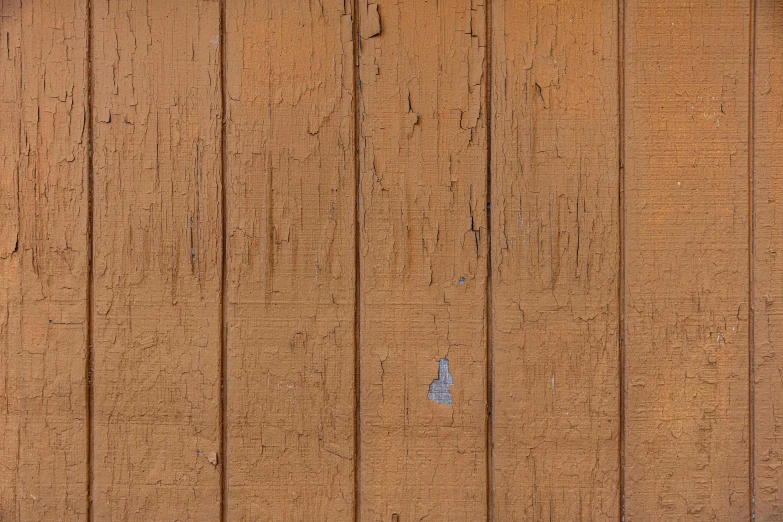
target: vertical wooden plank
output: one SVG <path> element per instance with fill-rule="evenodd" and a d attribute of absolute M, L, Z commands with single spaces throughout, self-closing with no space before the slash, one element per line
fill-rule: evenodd
<path fill-rule="evenodd" d="M 361 513 L 364 520 L 422 520 L 479 521 L 487 518 L 486 414 L 487 162 L 485 47 L 486 18 L 483 2 L 467 0 L 428 2 L 390 0 L 377 3 L 362 2 L 359 7 L 360 29 L 360 233 Z"/>
<path fill-rule="evenodd" d="M 783 434 L 777 417 L 783 409 L 783 323 L 783 230 L 783 116 L 783 4 L 774 0 L 756 0 L 756 29 L 754 157 L 754 179 L 755 245 L 753 254 L 755 351 L 754 356 L 754 436 L 755 506 L 756 520 L 760 522 L 783 520 Z"/>
<path fill-rule="evenodd" d="M 625 515 L 630 521 L 654 515 L 661 520 L 747 520 L 749 516 L 748 243 L 748 134 L 749 2 L 627 0 L 626 7 L 625 107 L 626 137 L 626 368 L 627 398 Z"/>
<path fill-rule="evenodd" d="M 311 521 L 345 521 L 354 518 L 355 418 L 355 201 L 356 195 L 353 100 L 353 48 L 351 2 L 329 0 L 316 4 L 301 0 L 228 0 L 226 16 L 227 42 L 227 127 L 228 350 L 228 520 Z"/>
<path fill-rule="evenodd" d="M 2 0 L 0 8 L 0 244 L 0 519 L 19 521 L 75 521 L 87 518 L 87 392 L 86 375 L 88 327 L 87 286 L 89 274 L 88 216 L 89 212 L 87 98 L 87 51 L 88 33 L 86 0 L 36 1 Z"/>
<path fill-rule="evenodd" d="M 221 185 L 220 168 L 221 116 L 219 3 L 208 0 L 149 2 L 138 0 L 104 0 L 93 3 L 94 63 L 94 329 L 94 512 L 95 520 L 218 520 L 220 511 L 220 458 Z"/>
<path fill-rule="evenodd" d="M 618 332 L 618 299 L 620 268 L 619 199 L 618 6 L 614 0 L 557 3 L 546 0 L 523 2 L 500 0 L 493 3 L 492 125 L 493 313 L 493 439 L 494 511 L 496 520 L 620 520 L 620 397 Z"/>

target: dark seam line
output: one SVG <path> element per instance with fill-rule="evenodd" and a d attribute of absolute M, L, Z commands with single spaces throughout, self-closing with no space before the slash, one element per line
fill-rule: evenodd
<path fill-rule="evenodd" d="M 226 181 L 227 175 L 227 131 L 227 119 L 226 110 L 227 106 L 226 75 L 226 0 L 221 0 L 219 17 L 220 43 L 221 130 L 221 141 L 220 145 L 221 161 L 221 239 L 222 258 L 221 265 L 220 333 L 221 395 L 220 417 L 221 427 L 220 453 L 221 471 L 220 480 L 221 500 L 220 521 L 224 522 L 228 520 L 228 373 L 227 291 L 228 269 L 227 220 L 228 222 L 227 191 Z"/>
<path fill-rule="evenodd" d="M 617 24 L 618 36 L 618 149 L 619 162 L 618 183 L 618 235 L 619 245 L 618 320 L 619 404 L 619 416 L 620 428 L 618 449 L 619 457 L 619 520 L 625 520 L 626 508 L 626 413 L 627 405 L 626 382 L 626 281 L 625 228 L 626 222 L 625 187 L 626 146 L 625 141 L 625 113 L 626 109 L 625 94 L 625 46 L 626 9 L 625 0 L 618 0 L 618 20 Z"/>
<path fill-rule="evenodd" d="M 22 174 L 19 164 L 21 160 L 23 137 L 25 137 L 25 115 L 22 95 L 25 86 L 24 79 L 26 54 L 24 46 L 23 0 L 19 0 L 13 21 L 18 23 L 18 43 L 16 49 L 19 61 L 18 81 L 16 83 L 16 93 L 18 104 L 19 118 L 17 132 L 17 144 L 18 148 L 15 167 L 16 199 L 16 209 L 17 233 L 15 251 L 19 251 L 22 232 L 22 226 L 21 219 L 22 211 L 21 178 Z M 13 510 L 19 520 L 21 518 L 20 485 L 17 476 L 13 483 Z M 21 448 L 21 435 L 19 431 L 20 427 L 17 427 L 16 464 L 15 470 L 18 476 Z M 6 37 L 7 53 L 10 53 L 9 31 L 6 31 Z M 7 363 L 3 369 L 7 383 L 9 366 Z"/>
<path fill-rule="evenodd" d="M 492 240 L 492 216 L 491 212 L 492 192 L 492 87 L 493 80 L 492 73 L 492 0 L 486 0 L 485 11 L 485 62 L 486 101 L 485 99 L 487 141 L 486 194 L 487 246 L 487 265 L 485 301 L 486 355 L 486 397 L 487 403 L 486 432 L 486 453 L 487 518 L 489 522 L 494 521 L 493 418 L 493 396 L 494 376 L 492 343 L 493 313 Z"/>
<path fill-rule="evenodd" d="M 86 319 L 87 337 L 87 350 L 85 364 L 87 423 L 86 435 L 87 459 L 87 506 L 86 513 L 88 521 L 92 521 L 94 516 L 92 507 L 94 471 L 93 448 L 94 394 L 92 379 L 94 364 L 94 328 L 93 324 L 94 304 L 94 224 L 94 162 L 93 158 L 94 146 L 93 105 L 93 69 L 92 65 L 93 51 L 93 13 L 91 1 L 88 0 L 86 12 L 87 20 L 87 47 L 86 51 L 87 67 L 86 104 L 88 135 L 87 150 L 88 156 L 87 191 L 88 195 L 87 226 L 88 254 L 87 267 L 88 273 L 86 295 L 87 315 Z"/>
<path fill-rule="evenodd" d="M 748 383 L 749 405 L 749 457 L 748 461 L 749 483 L 749 519 L 754 521 L 755 515 L 755 345 L 755 322 L 754 303 L 755 293 L 754 289 L 755 279 L 755 185 L 754 166 L 755 144 L 755 72 L 756 50 L 756 14 L 757 4 L 756 0 L 750 0 L 749 35 L 749 82 L 748 93 L 749 97 L 748 138 L 748 198 L 749 210 L 748 261 L 748 297 L 749 303 L 748 330 Z"/>
<path fill-rule="evenodd" d="M 361 379 L 361 338 L 360 334 L 361 280 L 360 235 L 361 185 L 360 148 L 359 141 L 360 129 L 359 114 L 360 72 L 359 67 L 360 51 L 359 0 L 351 0 L 353 41 L 352 54 L 353 87 L 352 98 L 353 124 L 354 182 L 354 203 L 355 207 L 354 222 L 354 251 L 355 255 L 354 290 L 354 390 L 355 394 L 354 415 L 354 517 L 356 522 L 361 520 Z"/>

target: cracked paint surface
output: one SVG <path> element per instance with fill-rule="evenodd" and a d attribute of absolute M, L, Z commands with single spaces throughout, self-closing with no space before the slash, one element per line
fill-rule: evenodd
<path fill-rule="evenodd" d="M 409 521 L 557 520 L 616 521 L 649 517 L 722 521 L 783 519 L 783 441 L 776 416 L 783 393 L 780 350 L 783 239 L 780 123 L 783 119 L 783 24 L 776 0 L 758 0 L 755 22 L 746 3 L 671 0 L 493 1 L 489 12 L 482 0 L 401 1 L 205 0 L 0 0 L 0 521 L 136 520 Z"/>

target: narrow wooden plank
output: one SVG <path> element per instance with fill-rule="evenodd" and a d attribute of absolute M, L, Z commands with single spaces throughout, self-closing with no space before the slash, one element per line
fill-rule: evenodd
<path fill-rule="evenodd" d="M 354 518 L 355 418 L 355 201 L 356 195 L 353 100 L 353 48 L 351 2 L 327 0 L 318 5 L 302 0 L 227 0 L 227 150 L 228 328 L 228 520 L 311 521 L 346 521 Z"/>
<path fill-rule="evenodd" d="M 221 203 L 220 146 L 221 140 L 220 37 L 220 3 L 208 0 L 149 2 L 138 0 L 108 0 L 93 3 L 94 63 L 94 329 L 94 516 L 96 520 L 220 520 L 220 443 Z"/>
<path fill-rule="evenodd" d="M 661 520 L 746 521 L 749 517 L 749 434 L 748 331 L 749 293 L 748 136 L 749 2 L 627 0 L 626 5 L 625 107 L 626 137 L 625 201 L 626 303 L 626 517 L 630 520 L 654 517 Z"/>
<path fill-rule="evenodd" d="M 620 258 L 619 193 L 618 6 L 614 0 L 557 3 L 545 0 L 526 2 L 498 0 L 492 6 L 492 106 L 493 332 L 493 441 L 494 511 L 496 520 L 620 520 L 620 397 L 618 331 Z"/>
<path fill-rule="evenodd" d="M 360 31 L 360 231 L 361 515 L 364 520 L 421 520 L 477 521 L 487 519 L 486 403 L 487 172 L 485 7 L 482 2 L 467 0 L 428 2 L 392 0 L 359 4 Z"/>
<path fill-rule="evenodd" d="M 780 310 L 783 305 L 783 197 L 783 58 L 783 4 L 773 0 L 756 0 L 756 30 L 754 156 L 753 160 L 755 188 L 754 201 L 755 224 L 753 261 L 754 279 L 754 396 L 754 460 L 755 506 L 756 522 L 783 520 L 783 434 L 777 417 L 783 408 L 783 315 Z"/>
<path fill-rule="evenodd" d="M 89 197 L 88 178 L 87 71 L 88 34 L 87 1 L 80 0 L 0 1 L 0 243 L 0 520 L 29 521 L 78 521 L 87 519 L 88 448 L 87 369 L 89 247 L 88 236 Z"/>

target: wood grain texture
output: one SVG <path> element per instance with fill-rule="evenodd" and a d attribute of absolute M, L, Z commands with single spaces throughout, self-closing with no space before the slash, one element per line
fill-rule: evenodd
<path fill-rule="evenodd" d="M 86 2 L 81 0 L 45 1 L 3 1 L 0 9 L 0 520 L 27 521 L 81 521 L 87 517 L 87 391 L 86 376 L 88 325 L 87 283 L 89 273 L 88 200 L 87 53 L 88 31 Z"/>
<path fill-rule="evenodd" d="M 778 417 L 783 409 L 783 317 L 781 310 L 783 302 L 783 4 L 773 0 L 756 0 L 756 32 L 754 156 L 754 182 L 755 244 L 753 256 L 755 349 L 754 358 L 754 417 L 755 520 L 759 522 L 783 520 L 783 435 Z"/>
<path fill-rule="evenodd" d="M 548 0 L 521 2 L 499 0 L 492 5 L 492 192 L 493 441 L 494 511 L 496 520 L 620 520 L 620 409 L 618 295 L 620 271 L 619 186 L 618 9 L 615 1 L 553 2 Z"/>
<path fill-rule="evenodd" d="M 221 196 L 220 155 L 221 132 L 220 15 L 218 2 L 207 0 L 148 2 L 137 0 L 108 0 L 93 2 L 94 146 L 94 397 L 93 438 L 94 454 L 93 511 L 95 520 L 220 520 L 220 453 Z"/>
<path fill-rule="evenodd" d="M 626 143 L 625 187 L 626 317 L 626 519 L 645 519 L 653 515 L 659 520 L 747 520 L 749 516 L 749 427 L 748 338 L 749 284 L 748 261 L 749 217 L 748 170 L 749 2 L 626 1 L 625 107 Z"/>
<path fill-rule="evenodd" d="M 353 25 L 349 2 L 330 0 L 318 4 L 297 0 L 229 0 L 227 4 L 227 115 L 228 305 L 228 520 L 298 521 L 352 521 L 354 513 L 355 423 L 355 236 L 356 194 L 353 101 Z"/>
<path fill-rule="evenodd" d="M 487 519 L 486 406 L 487 172 L 485 8 L 482 3 L 468 0 L 448 0 L 439 2 L 391 1 L 360 3 L 359 104 L 360 194 L 359 204 L 361 415 L 361 515 L 363 520 L 425 520 L 474 521 Z M 427 399 L 433 389 L 452 395 L 448 404 Z M 442 369 L 441 359 L 448 360 L 448 373 Z"/>

